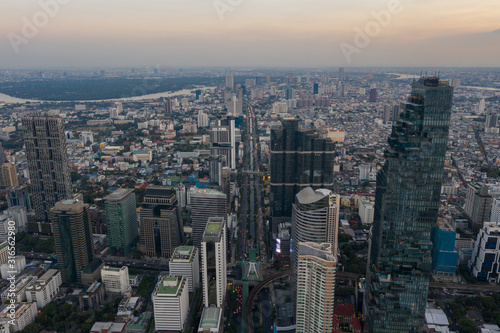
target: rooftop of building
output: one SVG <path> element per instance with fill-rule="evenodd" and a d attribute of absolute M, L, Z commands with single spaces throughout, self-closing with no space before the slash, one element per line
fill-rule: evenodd
<path fill-rule="evenodd" d="M 219 327 L 221 318 L 221 314 L 222 312 L 221 308 L 210 306 L 211 307 L 204 308 L 202 314 L 199 327 L 200 328 L 206 329 L 211 328 L 215 328 Z"/>
<path fill-rule="evenodd" d="M 185 279 L 185 277 L 173 277 L 168 276 L 161 278 L 157 285 L 153 294 L 158 295 L 171 296 L 175 296 L 178 294 L 180 287 L 181 289 L 182 284 Z"/>
<path fill-rule="evenodd" d="M 314 256 L 324 260 L 331 261 L 337 261 L 332 251 L 332 247 L 330 243 L 325 243 L 303 242 L 299 242 L 299 257 L 306 256 Z"/>
<path fill-rule="evenodd" d="M 102 271 L 119 272 L 123 270 L 123 271 L 128 267 L 126 266 L 122 266 L 121 268 L 106 266 L 105 265 L 102 269 Z"/>
<path fill-rule="evenodd" d="M 220 238 L 222 233 L 222 229 L 224 225 L 224 218 L 220 217 L 210 217 L 207 222 L 207 224 L 203 235 L 203 239 L 218 239 Z"/>
<path fill-rule="evenodd" d="M 170 259 L 170 263 L 174 262 L 183 262 L 187 261 L 191 262 L 193 259 L 197 249 L 193 246 L 180 246 L 176 248 L 175 248 L 174 252 L 171 257 Z"/>
<path fill-rule="evenodd" d="M 104 198 L 104 200 L 109 201 L 114 201 L 123 199 L 130 195 L 130 193 L 134 192 L 134 189 L 123 188 L 119 188 Z"/>
<path fill-rule="evenodd" d="M 322 199 L 331 194 L 331 191 L 326 189 L 321 189 L 315 190 L 310 187 L 306 187 L 299 192 L 297 193 L 296 198 L 299 203 L 304 204 L 310 204 L 318 201 Z"/>
<path fill-rule="evenodd" d="M 214 189 L 203 189 L 195 187 L 191 187 L 190 189 L 191 195 L 196 194 L 215 195 L 221 195 L 225 196 L 225 194 L 221 192 Z"/>

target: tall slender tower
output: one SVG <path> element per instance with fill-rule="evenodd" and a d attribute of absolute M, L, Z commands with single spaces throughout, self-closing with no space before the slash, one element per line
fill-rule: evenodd
<path fill-rule="evenodd" d="M 412 90 L 407 102 L 401 104 L 402 112 L 394 125 L 388 140 L 389 146 L 385 153 L 385 162 L 377 177 L 377 182 L 374 221 L 372 230 L 367 277 L 367 288 L 364 309 L 368 322 L 370 332 L 415 332 L 424 325 L 427 294 L 431 272 L 432 254 L 431 229 L 436 226 L 440 201 L 440 195 L 451 112 L 453 89 L 446 81 L 441 81 L 436 77 L 424 77 L 412 84 Z"/>
<path fill-rule="evenodd" d="M 50 215 L 53 226 L 54 234 L 54 240 L 58 264 L 61 270 L 62 278 L 64 282 L 73 283 L 82 283 L 82 270 L 86 267 L 90 266 L 94 259 L 94 249 L 90 224 L 89 205 L 74 199 L 59 201 L 55 205 L 50 211 Z"/>
<path fill-rule="evenodd" d="M 220 308 L 224 306 L 227 287 L 227 280 L 226 241 L 226 224 L 224 218 L 216 217 L 209 218 L 203 235 L 201 248 L 202 260 L 203 303 L 206 308 L 211 305 L 215 305 Z"/>
<path fill-rule="evenodd" d="M 133 189 L 128 189 L 120 188 L 104 198 L 106 211 L 107 232 L 109 244 L 110 252 L 113 256 L 117 252 L 126 256 L 134 249 L 139 239 L 136 208 L 136 197 Z"/>
<path fill-rule="evenodd" d="M 292 246 L 291 261 L 290 265 L 291 269 L 291 284 L 294 300 L 298 292 L 297 280 L 299 276 L 298 268 L 298 258 L 300 254 L 299 245 L 304 242 L 327 243 L 331 244 L 331 250 L 332 256 L 337 257 L 340 196 L 333 194 L 330 190 L 324 189 L 314 190 L 310 187 L 306 187 L 296 194 L 296 201 L 293 205 L 292 222 Z"/>
<path fill-rule="evenodd" d="M 296 333 L 305 333 L 332 332 L 333 328 L 335 279 L 337 259 L 333 254 L 331 244 L 327 243 L 301 242 L 298 247 L 298 279 L 297 284 L 299 289 L 296 306 Z"/>
<path fill-rule="evenodd" d="M 65 140 L 63 119 L 57 116 L 33 116 L 22 119 L 22 123 L 30 178 L 31 182 L 32 198 L 36 219 L 43 222 L 49 222 L 49 210 L 59 201 L 73 198 L 70 173 L 70 169 Z"/>

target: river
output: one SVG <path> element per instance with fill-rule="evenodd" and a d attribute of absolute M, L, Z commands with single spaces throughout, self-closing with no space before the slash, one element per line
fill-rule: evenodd
<path fill-rule="evenodd" d="M 132 101 L 147 100 L 156 99 L 164 97 L 170 97 L 184 95 L 193 95 L 192 91 L 197 89 L 185 89 L 173 92 L 170 91 L 152 94 L 123 98 L 108 99 L 98 100 L 91 100 L 69 101 L 46 101 L 27 99 L 23 99 L 15 97 L 0 93 L 0 103 L 12 104 L 13 103 L 21 103 L 23 104 L 27 102 L 37 103 L 42 102 L 62 103 L 65 102 L 76 102 L 80 103 L 93 102 L 118 101 Z M 210 90 L 217 87 L 204 87 L 202 88 L 197 88 L 205 91 Z"/>

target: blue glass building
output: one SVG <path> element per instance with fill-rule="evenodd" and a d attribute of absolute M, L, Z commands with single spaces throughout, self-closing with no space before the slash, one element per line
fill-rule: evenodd
<path fill-rule="evenodd" d="M 440 225 L 432 229 L 431 234 L 431 239 L 433 244 L 432 257 L 432 268 L 433 272 L 438 279 L 448 279 L 454 277 L 458 266 L 458 253 L 455 249 L 456 231 L 447 223 L 443 221 Z"/>
<path fill-rule="evenodd" d="M 364 309 L 370 332 L 415 332 L 424 326 L 426 302 L 432 266 L 432 254 L 431 229 L 436 226 L 440 201 L 440 195 L 451 112 L 453 89 L 448 83 L 436 77 L 426 77 L 412 83 L 411 93 L 406 102 L 401 103 L 401 116 L 394 124 L 388 140 L 389 146 L 385 152 L 385 164 L 377 175 L 377 184 L 374 219 L 371 238 Z"/>

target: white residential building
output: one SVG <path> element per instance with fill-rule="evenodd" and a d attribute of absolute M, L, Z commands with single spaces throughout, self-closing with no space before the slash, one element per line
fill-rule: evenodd
<path fill-rule="evenodd" d="M 15 275 L 18 275 L 26 266 L 26 258 L 22 255 L 14 257 L 14 264 L 13 262 L 14 267 L 11 267 L 12 263 L 5 263 L 0 266 L 0 270 L 2 279 L 6 279 L 10 277 L 13 273 L 11 272 L 15 272 Z"/>
<path fill-rule="evenodd" d="M 187 279 L 184 277 L 161 277 L 153 292 L 152 297 L 154 310 L 155 328 L 158 331 L 182 331 L 188 316 L 189 308 L 189 296 L 187 283 Z"/>
<path fill-rule="evenodd" d="M 333 328 L 335 279 L 335 275 L 337 260 L 333 253 L 331 245 L 327 243 L 300 242 L 299 247 L 297 275 L 297 292 L 296 315 L 296 333 L 303 333 L 332 332 Z"/>
<path fill-rule="evenodd" d="M 369 224 L 373 223 L 374 215 L 374 203 L 368 200 L 361 200 L 359 203 L 359 215 L 363 224 Z"/>
<path fill-rule="evenodd" d="M 198 112 L 197 119 L 197 123 L 198 127 L 208 127 L 209 125 L 209 120 L 208 115 L 201 110 Z"/>
<path fill-rule="evenodd" d="M 24 302 L 22 303 L 14 304 L 14 318 L 12 318 L 12 313 L 10 305 L 4 304 L 0 307 L 0 326 L 7 324 L 10 328 L 10 332 L 15 332 L 23 330 L 26 326 L 34 322 L 36 317 L 38 314 L 36 303 L 32 302 Z M 13 325 L 8 324 L 13 320 Z"/>
<path fill-rule="evenodd" d="M 17 304 L 26 300 L 26 292 L 30 286 L 34 284 L 38 277 L 32 276 L 22 276 L 15 281 L 15 286 L 14 290 L 11 290 L 10 287 L 4 290 L 4 291 L 1 295 L 2 303 L 4 303 L 8 300 L 15 300 Z"/>
<path fill-rule="evenodd" d="M 188 288 L 189 292 L 193 292 L 195 289 L 199 287 L 200 281 L 199 264 L 199 260 L 198 249 L 194 246 L 178 246 L 174 251 L 170 259 L 169 266 L 169 274 L 173 276 L 183 276 L 187 278 L 188 284 Z"/>
<path fill-rule="evenodd" d="M 62 283 L 62 279 L 60 271 L 54 269 L 50 269 L 43 275 L 32 285 L 27 288 L 26 293 L 26 298 L 28 302 L 36 302 L 38 309 L 42 308 L 51 302 L 59 292 L 60 288 L 59 288 Z"/>
<path fill-rule="evenodd" d="M 123 266 L 119 268 L 104 266 L 101 271 L 101 278 L 107 292 L 114 293 L 119 293 L 123 295 L 130 293 L 131 291 L 128 268 L 127 266 Z"/>
<path fill-rule="evenodd" d="M 203 298 L 204 306 L 208 308 L 211 304 L 223 309 L 227 288 L 227 276 L 226 243 L 226 226 L 225 219 L 220 217 L 209 217 L 202 239 L 201 249 L 202 257 L 202 270 Z"/>

